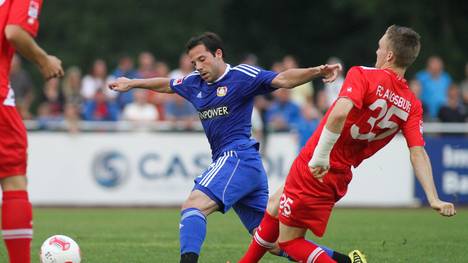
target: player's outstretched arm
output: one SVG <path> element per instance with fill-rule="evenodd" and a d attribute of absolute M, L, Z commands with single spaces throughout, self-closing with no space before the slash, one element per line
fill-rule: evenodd
<path fill-rule="evenodd" d="M 309 82 L 313 79 L 319 77 L 324 77 L 323 81 L 326 83 L 334 81 L 337 77 L 342 68 L 341 64 L 334 64 L 330 65 L 326 64 L 320 66 L 308 68 L 301 68 L 289 69 L 285 71 L 278 74 L 272 81 L 271 85 L 276 88 L 285 88 L 290 89 L 303 84 Z"/>
<path fill-rule="evenodd" d="M 410 158 L 417 178 L 424 190 L 427 198 L 432 208 L 437 211 L 444 216 L 452 216 L 456 214 L 455 206 L 452 203 L 441 201 L 438 196 L 436 188 L 433 180 L 432 169 L 429 158 L 423 146 L 416 146 L 410 148 Z"/>
<path fill-rule="evenodd" d="M 162 93 L 174 93 L 170 87 L 170 78 L 160 78 L 138 79 L 130 79 L 123 77 L 121 77 L 114 81 L 109 83 L 109 88 L 113 90 L 121 92 L 125 92 L 133 88 L 141 88 L 151 90 Z"/>
<path fill-rule="evenodd" d="M 38 67 L 45 79 L 48 79 L 56 77 L 62 77 L 64 73 L 62 68 L 60 59 L 54 56 L 48 55 L 35 41 L 31 35 L 18 25 L 6 25 L 4 34 L 6 38 L 15 48 L 20 54 L 38 66 Z"/>

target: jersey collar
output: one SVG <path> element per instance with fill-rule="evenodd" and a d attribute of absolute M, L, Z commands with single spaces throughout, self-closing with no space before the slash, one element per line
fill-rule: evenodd
<path fill-rule="evenodd" d="M 210 85 L 214 84 L 218 82 L 225 77 L 230 70 L 231 68 L 230 64 L 227 64 L 226 62 L 226 68 L 224 73 L 217 79 L 213 82 L 209 83 L 206 84 Z"/>
<path fill-rule="evenodd" d="M 406 84 L 407 82 L 405 78 L 400 76 L 395 72 L 392 70 L 388 68 L 387 68 L 383 70 L 395 78 L 399 81 L 401 81 Z"/>

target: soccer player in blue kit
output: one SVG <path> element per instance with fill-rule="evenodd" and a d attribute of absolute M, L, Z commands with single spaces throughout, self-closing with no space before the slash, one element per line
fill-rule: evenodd
<path fill-rule="evenodd" d="M 135 88 L 141 88 L 163 93 L 176 93 L 190 101 L 197 110 L 212 151 L 212 164 L 199 176 L 195 179 L 195 186 L 187 199 L 182 206 L 180 224 L 180 241 L 181 263 L 197 262 L 200 251 L 206 235 L 206 217 L 215 211 L 226 212 L 232 207 L 248 231 L 253 234 L 263 217 L 268 200 L 268 189 L 267 178 L 258 149 L 260 144 L 251 138 L 251 120 L 254 96 L 272 92 L 279 88 L 293 88 L 317 77 L 324 77 L 324 82 L 331 82 L 336 78 L 342 67 L 338 64 L 306 68 L 290 69 L 279 74 L 274 72 L 243 64 L 232 67 L 224 61 L 225 54 L 221 40 L 216 34 L 208 32 L 192 38 L 186 44 L 186 51 L 193 64 L 195 71 L 181 79 L 158 78 L 144 79 L 135 79 L 119 78 L 108 85 L 111 89 L 122 92 Z"/>

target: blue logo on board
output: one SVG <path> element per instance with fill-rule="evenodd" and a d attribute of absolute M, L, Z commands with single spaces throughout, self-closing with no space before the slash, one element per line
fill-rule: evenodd
<path fill-rule="evenodd" d="M 130 169 L 130 165 L 128 159 L 124 155 L 117 151 L 106 151 L 100 153 L 96 155 L 93 161 L 92 168 L 92 173 L 94 178 L 99 185 L 106 188 L 115 188 L 121 185 L 129 176 Z"/>

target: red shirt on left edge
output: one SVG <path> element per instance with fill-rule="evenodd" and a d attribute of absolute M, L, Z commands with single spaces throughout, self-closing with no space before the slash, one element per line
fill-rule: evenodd
<path fill-rule="evenodd" d="M 39 26 L 39 16 L 43 1 L 41 0 L 0 0 L 0 26 L 1 32 L 4 32 L 6 25 L 19 25 L 32 36 L 35 37 L 37 34 Z M 15 49 L 7 40 L 4 33 L 0 36 L 0 98 L 4 98 L 8 95 L 9 74 L 11 62 Z"/>

